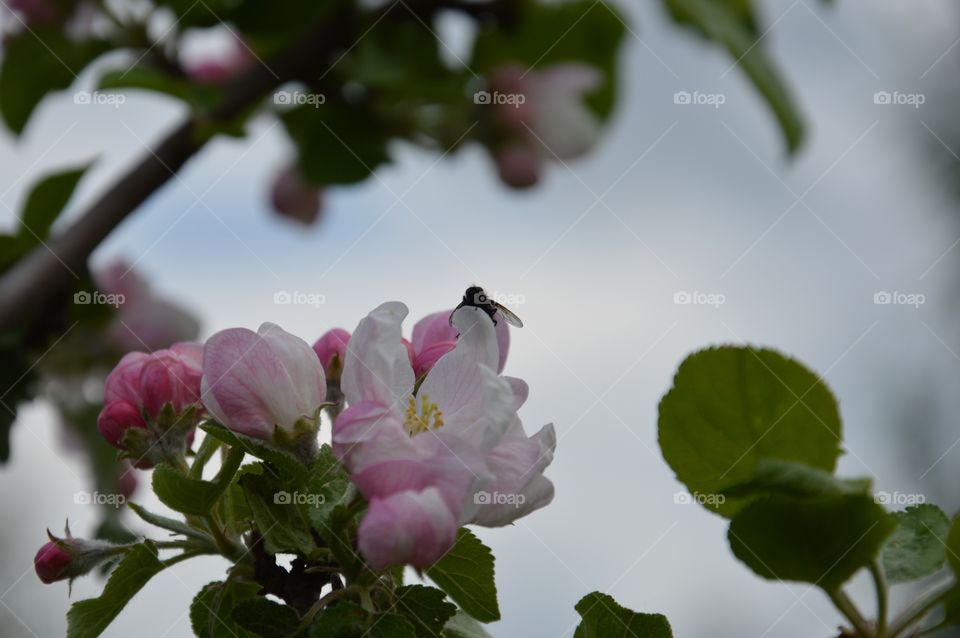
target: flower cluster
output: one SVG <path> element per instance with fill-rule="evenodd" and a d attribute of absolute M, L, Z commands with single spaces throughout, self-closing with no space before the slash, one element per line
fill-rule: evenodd
<path fill-rule="evenodd" d="M 495 322 L 485 311 L 471 306 L 430 314 L 415 324 L 409 340 L 402 336 L 402 323 L 409 311 L 401 302 L 387 302 L 362 319 L 353 334 L 337 327 L 324 334 L 312 345 L 268 322 L 255 331 L 237 327 L 215 333 L 204 343 L 179 343 L 161 351 L 128 353 L 106 379 L 105 404 L 98 420 L 100 433 L 139 469 L 162 463 L 184 470 L 194 430 L 203 419 L 210 419 L 233 432 L 294 454 L 309 466 L 317 458 L 321 415 L 326 407 L 333 418 L 332 451 L 366 504 L 357 532 L 356 545 L 370 570 L 379 571 L 394 565 L 431 566 L 451 548 L 462 525 L 503 526 L 550 502 L 554 485 L 542 475 L 552 459 L 556 438 L 551 424 L 528 436 L 517 413 L 529 394 L 525 381 L 502 375 L 511 339 L 505 321 Z M 65 544 L 41 549 L 37 570 L 45 580 L 64 562 Z"/>

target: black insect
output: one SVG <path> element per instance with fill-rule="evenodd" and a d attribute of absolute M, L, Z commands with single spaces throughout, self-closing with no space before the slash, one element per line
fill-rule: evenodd
<path fill-rule="evenodd" d="M 454 309 L 454 314 L 460 307 L 469 306 L 479 308 L 488 314 L 495 324 L 497 323 L 496 316 L 498 312 L 505 319 L 508 324 L 518 328 L 523 327 L 523 322 L 517 315 L 501 304 L 490 298 L 488 294 L 479 286 L 472 286 L 467 288 L 463 296 L 461 303 Z M 452 325 L 453 312 L 448 321 Z"/>

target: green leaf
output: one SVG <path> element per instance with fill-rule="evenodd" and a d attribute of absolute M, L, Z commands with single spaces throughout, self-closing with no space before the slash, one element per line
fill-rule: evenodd
<path fill-rule="evenodd" d="M 672 638 L 671 628 L 666 617 L 660 614 L 647 614 L 634 612 L 619 605 L 611 596 L 597 592 L 593 592 L 583 597 L 574 607 L 583 619 L 574 634 L 574 638 Z"/>
<path fill-rule="evenodd" d="M 363 180 L 380 165 L 389 161 L 386 145 L 387 135 L 372 114 L 363 112 L 360 106 L 337 103 L 331 99 L 316 107 L 308 104 L 296 107 L 282 114 L 281 119 L 298 150 L 299 158 L 299 168 L 307 180 L 317 185 L 348 184 Z"/>
<path fill-rule="evenodd" d="M 35 30 L 10 38 L 4 45 L 4 54 L 0 67 L 0 115 L 13 133 L 21 133 L 35 108 L 47 93 L 69 87 L 82 70 L 99 55 L 109 50 L 110 45 L 104 41 L 96 40 L 75 41 L 58 30 Z"/>
<path fill-rule="evenodd" d="M 735 65 L 745 73 L 767 102 L 778 121 L 790 154 L 798 149 L 803 139 L 803 123 L 787 87 L 782 81 L 777 70 L 764 51 L 762 40 L 763 35 L 759 33 L 748 2 L 734 2 L 723 0 L 663 0 L 676 23 L 687 25 L 703 36 L 726 48 Z"/>
<path fill-rule="evenodd" d="M 466 613 L 458 609 L 454 616 L 449 620 L 444 628 L 442 635 L 445 638 L 492 638 L 483 626 Z"/>
<path fill-rule="evenodd" d="M 214 481 L 206 481 L 190 478 L 174 468 L 162 464 L 156 467 L 153 473 L 152 484 L 154 491 L 163 503 L 172 509 L 181 513 L 202 516 L 209 514 L 222 494 L 227 488 L 243 457 L 242 449 L 233 447 Z"/>
<path fill-rule="evenodd" d="M 490 549 L 486 546 L 471 532 L 465 528 L 460 528 L 454 547 L 449 552 L 426 571 L 427 575 L 466 612 L 481 622 L 492 622 L 500 619 L 494 575 L 494 558 Z"/>
<path fill-rule="evenodd" d="M 891 583 L 900 583 L 922 578 L 935 572 L 943 566 L 946 559 L 946 542 L 950 526 L 949 518 L 936 506 L 931 504 L 921 504 L 893 514 L 897 522 L 897 527 L 883 548 L 882 563 L 887 580 Z"/>
<path fill-rule="evenodd" d="M 947 559 L 955 575 L 960 576 L 960 514 L 952 520 L 947 537 Z"/>
<path fill-rule="evenodd" d="M 616 59 L 625 30 L 624 21 L 610 4 L 585 1 L 550 3 L 523 2 L 517 4 L 517 25 L 507 30 L 494 22 L 481 29 L 475 41 L 471 68 L 484 74 L 504 63 L 520 63 L 538 70 L 561 62 L 578 62 L 591 65 L 604 73 L 604 85 L 588 98 L 588 102 L 601 117 L 609 116 L 614 105 L 616 90 Z"/>
<path fill-rule="evenodd" d="M 210 435 L 233 447 L 239 448 L 250 455 L 270 463 L 275 466 L 283 474 L 292 476 L 299 480 L 306 480 L 308 473 L 307 467 L 292 454 L 265 442 L 259 439 L 236 433 L 213 421 L 207 421 L 200 424 L 200 428 Z"/>
<path fill-rule="evenodd" d="M 100 596 L 74 603 L 67 614 L 68 627 L 67 638 L 95 638 L 101 634 L 139 590 L 154 576 L 164 568 L 163 563 L 158 559 L 156 547 L 148 540 L 141 544 L 133 546 L 110 576 Z"/>
<path fill-rule="evenodd" d="M 190 620 L 196 638 L 256 638 L 257 634 L 249 632 L 239 625 L 233 618 L 233 611 L 240 602 L 254 598 L 261 587 L 256 583 L 230 579 L 225 582 L 217 581 L 207 584 L 194 598 L 190 608 Z"/>
<path fill-rule="evenodd" d="M 659 408 L 659 442 L 665 458 L 680 480 L 690 491 L 699 495 L 719 495 L 725 489 L 751 480 L 758 459 L 771 457 L 786 461 L 795 461 L 832 473 L 840 453 L 841 423 L 835 398 L 819 377 L 799 363 L 772 350 L 727 346 L 704 350 L 690 355 L 680 366 L 671 389 L 661 401 Z M 702 499 L 712 510 L 729 517 L 746 503 L 743 498 Z"/>
<path fill-rule="evenodd" d="M 370 614 L 358 605 L 348 602 L 342 602 L 323 610 L 317 617 L 310 631 L 311 638 L 417 638 L 413 626 L 403 617 L 393 613 L 379 614 Z"/>
<path fill-rule="evenodd" d="M 296 633 L 300 622 L 300 617 L 292 607 L 261 597 L 257 597 L 242 602 L 235 607 L 232 614 L 235 622 L 244 629 L 262 638 L 285 638 Z"/>
<path fill-rule="evenodd" d="M 848 494 L 806 498 L 780 496 L 756 500 L 748 505 L 733 517 L 727 535 L 734 555 L 763 578 L 814 583 L 828 592 L 835 591 L 857 571 L 876 558 L 885 540 L 896 526 L 896 521 L 869 496 Z"/>
<path fill-rule="evenodd" d="M 335 457 L 330 446 L 324 443 L 319 451 L 318 458 L 311 467 L 307 486 L 310 494 L 315 496 L 308 509 L 308 514 L 313 525 L 320 531 L 330 526 L 330 517 L 337 505 L 346 505 L 352 493 L 349 475 L 346 470 Z"/>
<path fill-rule="evenodd" d="M 50 228 L 67 204 L 81 178 L 89 168 L 90 164 L 84 166 L 47 176 L 34 185 L 28 196 L 22 213 L 19 234 L 32 245 L 46 238 L 49 234 Z"/>
<path fill-rule="evenodd" d="M 745 482 L 724 489 L 722 493 L 729 497 L 746 497 L 775 494 L 793 496 L 810 496 L 852 494 L 868 494 L 872 481 L 868 478 L 858 479 L 839 479 L 827 471 L 797 462 L 763 458 L 757 461 L 753 476 Z"/>
<path fill-rule="evenodd" d="M 457 611 L 456 606 L 446 601 L 446 596 L 444 592 L 435 588 L 419 585 L 411 585 L 397 588 L 395 592 L 397 602 L 391 610 L 405 616 L 414 627 L 417 638 L 435 638 L 440 635 L 446 623 Z"/>
<path fill-rule="evenodd" d="M 290 484 L 282 482 L 267 473 L 260 474 L 246 473 L 239 478 L 239 484 L 243 490 L 246 501 L 252 513 L 258 529 L 263 536 L 266 549 L 273 554 L 291 552 L 308 556 L 317 548 L 311 532 L 311 527 L 305 512 L 305 506 L 293 501 L 292 495 L 295 490 Z"/>

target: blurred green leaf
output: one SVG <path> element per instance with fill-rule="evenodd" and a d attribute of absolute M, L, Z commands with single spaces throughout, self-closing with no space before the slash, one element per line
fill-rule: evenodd
<path fill-rule="evenodd" d="M 306 179 L 317 185 L 348 184 L 363 180 L 380 165 L 389 161 L 386 145 L 388 137 L 380 123 L 358 106 L 351 106 L 328 99 L 322 104 L 315 106 L 309 104 L 298 106 L 282 114 L 281 119 L 298 150 L 300 169 Z"/>
<path fill-rule="evenodd" d="M 84 68 L 97 57 L 111 48 L 105 41 L 95 40 L 74 41 L 58 30 L 35 30 L 11 38 L 5 42 L 3 59 L 0 63 L 0 114 L 10 130 L 17 134 L 21 133 L 35 108 L 49 92 L 69 87 Z"/>
<path fill-rule="evenodd" d="M 883 548 L 882 563 L 887 580 L 891 583 L 901 583 L 922 578 L 935 572 L 944 565 L 946 558 L 946 542 L 950 526 L 949 518 L 936 506 L 931 504 L 921 504 L 893 514 L 897 522 L 897 527 Z"/>
<path fill-rule="evenodd" d="M 708 349 L 692 354 L 680 365 L 672 388 L 662 399 L 659 408 L 659 442 L 665 458 L 680 480 L 692 492 L 701 495 L 718 495 L 726 489 L 752 479 L 756 463 L 763 457 L 802 463 L 832 473 L 840 453 L 841 423 L 835 398 L 820 378 L 801 364 L 772 350 L 727 346 Z M 745 504 L 742 498 L 704 500 L 708 508 L 728 518 Z"/>
<path fill-rule="evenodd" d="M 491 622 L 501 619 L 494 576 L 494 558 L 490 549 L 466 528 L 461 528 L 458 533 L 456 544 L 449 552 L 426 571 L 428 577 L 468 614 L 482 622 Z"/>
<path fill-rule="evenodd" d="M 874 501 L 871 496 L 846 494 L 816 497 L 769 497 L 751 502 L 733 517 L 728 534 L 729 544 L 735 556 L 762 578 L 812 583 L 829 592 L 835 591 L 857 571 L 866 566 L 877 557 L 884 542 L 896 526 L 896 520 Z"/>
<path fill-rule="evenodd" d="M 779 123 L 789 152 L 793 153 L 799 148 L 804 136 L 803 123 L 787 87 L 781 79 L 779 73 L 765 52 L 761 41 L 764 34 L 760 33 L 753 15 L 752 1 L 747 0 L 663 0 L 674 20 L 679 24 L 686 25 L 706 38 L 726 48 L 735 65 L 743 71 L 768 103 Z"/>
<path fill-rule="evenodd" d="M 44 177 L 32 187 L 29 193 L 21 216 L 19 233 L 31 246 L 48 237 L 51 227 L 66 206 L 80 180 L 91 165 L 87 164 L 81 167 L 60 172 Z"/>
<path fill-rule="evenodd" d="M 99 79 L 99 90 L 138 89 L 164 94 L 175 98 L 193 106 L 201 111 L 205 111 L 215 106 L 220 97 L 220 91 L 215 87 L 200 85 L 191 82 L 186 79 L 173 77 L 157 69 L 141 65 L 129 69 L 109 71 Z"/>
<path fill-rule="evenodd" d="M 574 638 L 672 638 L 672 630 L 666 617 L 660 614 L 647 614 L 634 612 L 619 605 L 611 596 L 597 592 L 592 592 L 581 599 L 575 606 L 582 619 L 574 634 Z"/>
<path fill-rule="evenodd" d="M 308 474 L 308 468 L 292 454 L 259 439 L 236 433 L 213 421 L 207 421 L 200 424 L 200 428 L 208 434 L 229 445 L 238 448 L 255 457 L 268 462 L 275 466 L 284 474 L 305 480 Z"/>

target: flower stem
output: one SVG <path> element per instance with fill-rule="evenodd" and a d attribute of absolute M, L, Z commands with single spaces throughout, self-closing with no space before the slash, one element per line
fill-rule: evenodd
<path fill-rule="evenodd" d="M 868 622 L 847 595 L 841 590 L 831 591 L 826 592 L 830 599 L 841 613 L 847 618 L 853 627 L 858 637 L 863 638 L 872 638 L 874 634 Z"/>
<path fill-rule="evenodd" d="M 876 559 L 870 563 L 869 569 L 874 582 L 877 601 L 877 609 L 876 634 L 877 638 L 884 638 L 886 634 L 888 606 L 888 589 L 883 570 Z"/>

